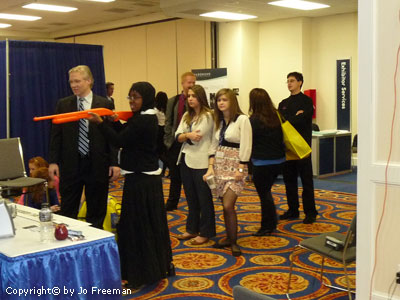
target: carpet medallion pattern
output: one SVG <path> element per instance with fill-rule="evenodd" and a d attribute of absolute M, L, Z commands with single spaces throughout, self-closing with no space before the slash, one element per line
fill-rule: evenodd
<path fill-rule="evenodd" d="M 183 190 L 178 209 L 167 214 L 169 224 L 174 264 L 176 268 L 176 276 L 165 279 L 155 284 L 143 287 L 139 290 L 133 290 L 131 294 L 123 299 L 191 299 L 195 300 L 212 299 L 232 299 L 232 287 L 239 284 L 259 293 L 267 295 L 275 299 L 286 299 L 285 295 L 287 286 L 291 254 L 294 246 L 304 239 L 326 232 L 339 232 L 345 234 L 356 211 L 356 194 L 319 190 L 315 190 L 316 203 L 319 214 L 316 223 L 306 225 L 302 223 L 304 215 L 300 206 L 300 219 L 279 221 L 277 229 L 271 236 L 256 237 L 251 234 L 259 229 L 261 217 L 259 199 L 253 185 L 249 183 L 236 203 L 238 222 L 238 243 L 242 250 L 243 256 L 233 258 L 229 248 L 217 249 L 212 246 L 225 237 L 225 229 L 221 201 L 214 200 L 217 236 L 202 245 L 192 245 L 187 241 L 179 241 L 175 236 L 184 232 L 188 209 Z M 321 256 L 307 252 L 295 257 L 290 295 L 293 300 L 319 299 L 326 300 L 347 300 L 347 293 L 330 289 L 320 284 L 320 276 Z M 327 283 L 347 287 L 342 265 L 328 259 L 325 264 L 323 281 Z M 274 185 L 272 191 L 278 214 L 282 214 L 287 208 L 285 189 L 284 185 Z M 121 200 L 122 194 L 123 180 L 120 180 L 109 189 L 113 197 Z M 355 288 L 355 264 L 349 266 L 351 285 Z M 164 179 L 164 197 L 168 198 L 169 179 Z M 301 188 L 298 193 L 301 197 Z"/>

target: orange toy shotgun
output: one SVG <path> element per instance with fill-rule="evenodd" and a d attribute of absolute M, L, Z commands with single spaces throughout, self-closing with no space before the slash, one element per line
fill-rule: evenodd
<path fill-rule="evenodd" d="M 119 116 L 114 121 L 122 120 L 127 121 L 134 114 L 130 111 L 122 111 L 114 112 L 111 110 L 104 108 L 95 108 L 92 109 L 67 113 L 53 115 L 38 117 L 34 117 L 33 120 L 36 121 L 47 120 L 51 119 L 54 124 L 66 123 L 69 122 L 78 121 L 79 119 L 86 118 L 90 116 L 89 112 L 95 113 L 101 116 L 112 115 L 116 114 Z"/>

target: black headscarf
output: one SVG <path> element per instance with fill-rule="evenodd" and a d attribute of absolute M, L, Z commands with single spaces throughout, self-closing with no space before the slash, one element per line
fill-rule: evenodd
<path fill-rule="evenodd" d="M 146 82 L 137 82 L 133 84 L 132 85 L 130 89 L 129 94 L 131 94 L 131 92 L 135 91 L 141 95 L 142 97 L 142 106 L 140 110 L 141 111 L 147 111 L 145 110 L 150 109 L 154 108 L 155 104 L 155 89 L 150 83 Z"/>

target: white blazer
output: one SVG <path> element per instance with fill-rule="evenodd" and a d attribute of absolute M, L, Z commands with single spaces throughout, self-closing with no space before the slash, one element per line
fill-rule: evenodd
<path fill-rule="evenodd" d="M 185 116 L 188 113 L 186 112 L 183 116 L 180 123 L 178 128 L 175 134 L 176 139 L 180 133 L 181 134 L 195 131 L 200 130 L 199 134 L 203 136 L 199 142 L 191 141 L 193 145 L 191 145 L 187 142 L 183 143 L 177 162 L 179 165 L 182 153 L 186 154 L 185 155 L 185 162 L 188 167 L 195 169 L 204 169 L 208 168 L 209 151 L 212 141 L 214 129 L 214 122 L 212 113 L 208 113 L 192 124 L 191 128 L 187 123 L 183 121 Z"/>

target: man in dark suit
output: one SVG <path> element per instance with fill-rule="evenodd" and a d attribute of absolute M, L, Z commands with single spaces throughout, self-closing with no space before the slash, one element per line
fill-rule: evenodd
<path fill-rule="evenodd" d="M 60 180 L 61 208 L 61 214 L 68 217 L 77 218 L 83 188 L 85 188 L 85 193 L 87 208 L 86 220 L 94 227 L 101 228 L 106 214 L 109 181 L 115 180 L 119 177 L 120 171 L 117 161 L 117 149 L 110 146 L 102 134 L 95 125 L 91 124 L 85 118 L 75 122 L 60 124 L 52 124 L 49 157 L 49 177 L 59 176 Z M 56 114 L 65 113 L 101 107 L 112 109 L 112 103 L 107 99 L 92 93 L 93 77 L 89 67 L 82 65 L 69 69 L 69 82 L 74 95 L 59 100 L 56 107 Z"/>
<path fill-rule="evenodd" d="M 175 132 L 178 127 L 182 117 L 186 110 L 186 100 L 189 88 L 195 84 L 196 76 L 191 72 L 186 72 L 181 77 L 182 93 L 170 98 L 167 103 L 165 127 L 164 128 L 164 143 L 167 149 L 167 158 L 170 177 L 170 183 L 169 196 L 166 205 L 166 210 L 171 211 L 177 209 L 180 197 L 182 183 L 180 173 L 180 168 L 176 164 L 182 144 L 175 139 Z"/>
<path fill-rule="evenodd" d="M 106 89 L 107 99 L 112 102 L 112 109 L 115 109 L 115 105 L 114 98 L 112 97 L 114 90 L 114 83 L 110 82 L 107 82 L 106 85 Z"/>

